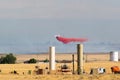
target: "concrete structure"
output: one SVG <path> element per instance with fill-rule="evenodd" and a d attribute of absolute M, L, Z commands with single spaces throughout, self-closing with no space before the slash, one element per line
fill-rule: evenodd
<path fill-rule="evenodd" d="M 114 51 L 110 52 L 110 61 L 118 61 L 118 52 L 116 51 L 112 52 Z"/>
<path fill-rule="evenodd" d="M 84 63 L 83 58 L 83 44 L 77 44 L 77 66 L 78 74 L 83 74 L 83 61 Z"/>
<path fill-rule="evenodd" d="M 49 49 L 49 69 L 50 71 L 55 70 L 55 47 L 53 46 L 52 45 Z"/>

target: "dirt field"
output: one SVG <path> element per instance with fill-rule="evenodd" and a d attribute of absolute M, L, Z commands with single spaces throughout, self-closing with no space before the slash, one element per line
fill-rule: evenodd
<path fill-rule="evenodd" d="M 35 66 L 39 66 L 39 68 L 44 69 L 47 67 L 49 68 L 49 64 L 47 63 L 28 64 L 19 63 L 15 64 L 0 64 L 0 71 L 1 69 L 0 76 L 0 80 L 106 80 L 104 79 L 109 80 L 120 80 L 120 74 L 113 74 L 111 71 L 111 67 L 114 66 L 119 66 L 120 68 L 120 62 L 114 62 L 107 60 L 101 60 L 103 58 L 97 55 L 92 54 L 92 58 L 95 57 L 97 59 L 97 56 L 100 60 L 101 61 L 97 60 L 95 60 L 84 62 L 84 67 L 85 73 L 81 75 L 73 74 L 75 75 L 69 74 L 59 74 L 59 72 L 58 71 L 61 65 L 65 64 L 65 63 L 56 63 L 56 71 L 52 74 L 46 74 L 40 75 L 36 75 L 35 70 L 36 70 Z M 26 60 L 30 58 L 35 58 L 42 59 L 40 58 L 41 56 L 43 60 L 44 59 L 49 57 L 48 56 L 47 54 L 43 55 L 42 53 L 42 56 L 38 55 L 36 56 L 35 54 L 34 56 L 30 55 L 17 55 L 17 57 L 20 62 L 20 60 L 22 61 Z M 89 74 L 92 67 L 93 68 L 99 68 L 101 67 L 106 69 L 106 73 L 104 74 L 99 74 L 91 75 Z M 56 59 L 68 59 L 69 56 L 69 60 L 71 55 L 72 54 L 64 54 L 64 56 L 60 54 L 59 53 L 59 57 L 58 54 Z M 72 71 L 72 63 L 66 63 L 66 64 Z M 77 71 L 77 64 L 75 61 L 75 74 Z M 18 72 L 16 73 L 18 74 L 13 74 L 14 71 Z M 31 73 L 28 72 L 31 71 Z M 49 72 L 49 69 L 48 70 Z"/>
<path fill-rule="evenodd" d="M 109 61 L 110 59 L 110 54 L 108 53 L 84 53 L 84 57 L 85 61 L 89 61 L 87 62 L 92 61 Z M 17 61 L 18 63 L 21 62 L 28 60 L 31 58 L 34 58 L 38 60 L 42 60 L 49 59 L 49 54 L 47 53 L 43 53 L 41 54 L 16 54 L 15 56 L 17 57 Z M 57 56 L 55 57 L 57 61 L 58 60 L 72 60 L 72 53 L 66 53 L 68 54 L 62 53 L 56 53 L 55 55 Z M 75 57 L 75 60 L 77 60 L 77 55 L 78 54 L 74 53 Z"/>

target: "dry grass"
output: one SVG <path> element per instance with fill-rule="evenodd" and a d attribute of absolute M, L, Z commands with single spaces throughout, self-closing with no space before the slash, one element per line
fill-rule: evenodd
<path fill-rule="evenodd" d="M 22 63 L 18 64 L 0 64 L 0 71 L 1 69 L 0 76 L 0 80 L 106 80 L 104 79 L 109 80 L 120 80 L 120 75 L 118 74 L 113 74 L 111 73 L 111 69 L 109 69 L 113 66 L 119 66 L 120 68 L 120 62 L 111 62 L 107 60 L 105 61 L 101 60 L 102 61 L 92 61 L 84 63 L 84 69 L 86 73 L 87 74 L 79 75 L 62 75 L 58 74 L 52 75 L 54 74 L 41 75 L 37 75 L 34 73 L 35 67 L 36 66 L 40 66 L 40 68 L 45 69 L 45 68 L 50 66 L 49 65 L 48 63 L 31 64 L 20 64 Z M 39 55 L 35 56 L 37 55 L 32 56 L 34 55 L 17 55 L 18 60 L 21 61 L 27 60 L 31 58 L 36 58 L 41 59 L 41 56 L 43 60 L 44 59 L 49 58 L 47 54 L 44 55 L 39 56 L 41 55 Z M 92 75 L 89 74 L 91 69 L 92 68 L 96 68 L 97 66 L 97 68 L 102 67 L 106 69 L 106 74 Z M 68 60 L 72 59 L 71 54 L 65 54 L 67 55 L 59 54 L 59 56 L 57 55 L 56 59 L 67 60 Z M 58 71 L 59 67 L 60 66 L 64 64 L 63 62 L 63 64 L 59 63 L 56 64 L 56 68 Z M 72 71 L 72 63 L 66 63 L 70 68 Z M 92 57 L 91 55 L 92 59 L 94 57 L 97 59 L 97 57 L 100 59 L 100 56 L 96 55 L 93 55 Z M 15 71 L 13 70 L 17 71 L 18 74 L 12 74 L 9 72 Z M 29 70 L 33 71 L 32 72 L 32 73 L 30 76 L 28 73 Z M 77 65 L 75 62 L 75 72 L 77 69 Z M 90 55 L 89 57 L 90 59 Z M 102 57 L 101 58 L 102 60 Z"/>
<path fill-rule="evenodd" d="M 38 75 L 34 74 L 35 67 L 36 65 L 39 66 L 41 67 L 39 68 L 46 69 L 44 68 L 50 66 L 46 63 L 45 65 L 44 63 L 38 64 L 1 64 L 0 67 L 1 71 L 0 76 L 0 80 L 49 80 L 47 79 L 54 80 L 105 80 L 103 79 L 110 80 L 120 80 L 120 75 L 115 75 L 111 73 L 110 67 L 115 65 L 120 66 L 120 62 L 112 62 L 104 61 L 106 62 L 101 61 L 103 62 L 99 61 L 94 61 L 96 62 L 88 62 L 83 64 L 85 65 L 84 68 L 87 74 L 79 75 L 56 75 L 58 74 L 54 75 Z M 93 67 L 104 67 L 106 70 L 107 71 L 106 74 L 96 75 L 89 75 L 90 71 L 91 68 L 95 68 Z M 15 70 L 20 74 L 12 74 L 9 72 L 13 71 Z M 70 64 L 66 64 L 72 69 L 72 64 L 68 63 Z M 56 64 L 56 66 L 57 70 L 59 66 L 63 64 Z M 30 76 L 28 73 L 29 70 L 33 71 L 32 72 L 32 73 Z M 76 69 L 76 64 L 75 66 L 75 71 Z M 24 71 L 24 75 L 23 73 Z"/>

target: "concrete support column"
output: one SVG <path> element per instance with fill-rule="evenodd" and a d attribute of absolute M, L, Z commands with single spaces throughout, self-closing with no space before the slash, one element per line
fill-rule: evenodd
<path fill-rule="evenodd" d="M 77 66 L 78 74 L 83 74 L 83 44 L 77 44 Z"/>
<path fill-rule="evenodd" d="M 49 69 L 50 71 L 55 70 L 55 48 L 56 47 L 52 46 L 50 47 L 49 48 Z"/>
<path fill-rule="evenodd" d="M 118 62 L 118 60 L 119 56 L 117 51 L 114 51 L 110 52 L 110 61 L 114 61 Z"/>

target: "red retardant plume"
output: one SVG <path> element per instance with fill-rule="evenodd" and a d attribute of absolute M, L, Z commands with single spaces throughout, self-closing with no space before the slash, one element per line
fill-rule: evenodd
<path fill-rule="evenodd" d="M 68 38 L 62 37 L 58 35 L 57 37 L 56 35 L 56 39 L 61 42 L 65 44 L 69 43 L 70 42 L 82 42 L 80 43 L 87 41 L 89 39 L 83 38 Z"/>

